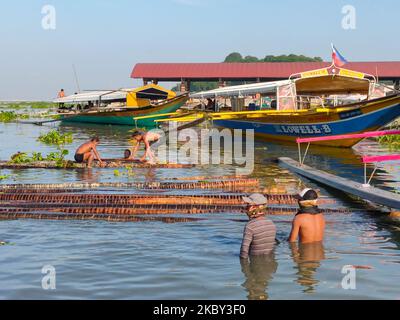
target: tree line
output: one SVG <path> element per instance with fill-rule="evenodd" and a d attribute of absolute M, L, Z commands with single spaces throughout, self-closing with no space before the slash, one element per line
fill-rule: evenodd
<path fill-rule="evenodd" d="M 243 57 L 239 52 L 233 52 L 226 56 L 223 62 L 228 63 L 246 63 L 269 62 L 321 62 L 324 60 L 320 57 L 310 57 L 303 55 L 290 54 L 288 55 L 268 55 L 260 59 L 254 56 L 247 55 Z M 190 91 L 196 92 L 201 91 L 211 90 L 217 88 L 218 84 L 215 82 L 190 82 Z M 171 89 L 176 92 L 179 91 L 179 85 L 178 85 Z M 229 83 L 227 85 L 240 84 L 235 82 L 236 83 Z"/>

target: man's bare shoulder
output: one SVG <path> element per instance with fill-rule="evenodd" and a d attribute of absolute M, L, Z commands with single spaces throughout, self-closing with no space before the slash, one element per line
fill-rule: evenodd
<path fill-rule="evenodd" d="M 324 215 L 321 213 L 317 214 L 303 213 L 301 214 L 297 214 L 294 219 L 294 221 L 300 222 L 304 221 L 315 220 L 324 220 Z"/>

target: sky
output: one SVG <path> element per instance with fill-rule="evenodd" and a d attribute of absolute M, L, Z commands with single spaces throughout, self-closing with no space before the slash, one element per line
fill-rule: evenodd
<path fill-rule="evenodd" d="M 277 55 L 294 53 L 321 57 L 325 60 L 330 60 L 332 41 L 348 61 L 387 61 L 400 60 L 399 24 L 400 2 L 396 0 L 282 0 L 276 1 L 256 0 L 92 0 L 3 0 L 0 4 L 0 100 L 52 100 L 63 87 L 68 95 L 78 90 L 73 71 L 74 64 L 81 90 L 108 89 L 140 86 L 142 81 L 129 78 L 135 64 L 143 62 L 222 62 L 226 55 L 234 51 L 259 57 L 271 54 Z M 342 11 L 345 5 L 351 5 L 355 10 L 355 28 L 343 29 L 342 21 L 346 15 Z M 51 5 L 55 10 L 55 19 L 47 20 L 48 12 L 41 13 L 45 5 Z M 43 28 L 43 19 L 47 27 L 55 20 L 55 29 Z"/>

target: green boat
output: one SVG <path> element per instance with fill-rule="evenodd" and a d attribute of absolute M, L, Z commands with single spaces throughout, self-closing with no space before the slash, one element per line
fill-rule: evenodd
<path fill-rule="evenodd" d="M 188 93 L 178 94 L 154 84 L 152 84 L 136 89 L 125 89 L 102 91 L 90 91 L 56 99 L 54 102 L 58 104 L 58 113 L 62 122 L 72 122 L 123 125 L 127 125 L 139 127 L 155 127 L 157 123 L 153 120 L 163 119 L 176 112 L 179 108 L 185 104 L 188 98 Z"/>

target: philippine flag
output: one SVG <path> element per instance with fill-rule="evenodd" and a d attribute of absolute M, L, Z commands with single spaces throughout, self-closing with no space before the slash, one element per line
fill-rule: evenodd
<path fill-rule="evenodd" d="M 333 44 L 332 45 L 332 59 L 334 63 L 337 67 L 341 67 L 345 65 L 348 61 L 340 54 Z"/>

